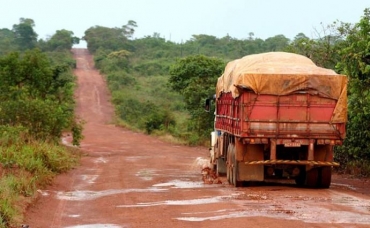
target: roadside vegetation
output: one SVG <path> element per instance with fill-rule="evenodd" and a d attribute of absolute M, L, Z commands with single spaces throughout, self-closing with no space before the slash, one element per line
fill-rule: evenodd
<path fill-rule="evenodd" d="M 157 33 L 141 38 L 133 38 L 137 25 L 135 21 L 130 21 L 121 27 L 110 28 L 101 26 L 93 26 L 86 30 L 83 39 L 87 41 L 89 51 L 94 55 L 95 65 L 105 77 L 112 95 L 112 101 L 115 105 L 117 124 L 176 142 L 191 145 L 207 145 L 213 126 L 213 112 L 206 113 L 203 109 L 205 99 L 213 96 L 217 80 L 228 61 L 252 54 L 274 51 L 285 51 L 301 54 L 310 58 L 319 66 L 332 69 L 341 74 L 347 75 L 349 79 L 347 136 L 344 145 L 335 149 L 336 158 L 342 165 L 340 171 L 361 176 L 370 176 L 370 93 L 370 11 L 366 8 L 358 23 L 352 24 L 337 21 L 329 25 L 321 25 L 313 38 L 300 33 L 292 40 L 281 34 L 263 40 L 254 36 L 253 32 L 248 33 L 245 39 L 235 39 L 227 34 L 220 38 L 204 34 L 193 35 L 191 39 L 180 43 L 167 40 Z M 47 40 L 38 40 L 33 28 L 35 25 L 32 19 L 21 18 L 19 24 L 15 24 L 12 29 L 0 29 L 0 205 L 0 228 L 18 224 L 26 201 L 32 199 L 37 189 L 49 183 L 52 177 L 73 167 L 78 161 L 78 153 L 75 149 L 61 145 L 60 140 L 63 132 L 73 132 L 73 144 L 78 145 L 82 137 L 82 122 L 74 114 L 73 94 L 75 81 L 72 71 L 76 64 L 70 53 L 72 45 L 79 42 L 79 38 L 73 36 L 73 32 L 64 29 L 58 30 Z"/>
<path fill-rule="evenodd" d="M 75 81 L 72 70 L 75 66 L 75 62 L 70 52 L 71 46 L 79 39 L 72 37 L 73 33 L 65 30 L 59 30 L 47 41 L 37 40 L 37 34 L 33 31 L 34 23 L 32 19 L 21 18 L 18 24 L 14 25 L 12 30 L 6 29 L 0 29 L 0 174 L 0 227 L 18 227 L 23 220 L 23 213 L 29 202 L 33 200 L 37 193 L 37 190 L 48 185 L 54 176 L 70 169 L 78 163 L 79 153 L 76 148 L 64 146 L 60 143 L 63 132 L 71 132 L 73 136 L 73 144 L 78 145 L 82 137 L 82 125 L 74 113 L 74 103 L 73 96 Z"/>

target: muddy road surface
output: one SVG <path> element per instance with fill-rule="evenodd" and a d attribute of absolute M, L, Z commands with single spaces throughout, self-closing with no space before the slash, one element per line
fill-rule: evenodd
<path fill-rule="evenodd" d="M 221 178 L 222 184 L 204 184 L 202 180 L 200 161 L 207 158 L 207 148 L 198 148 L 173 145 L 149 136 L 117 127 L 112 124 L 113 109 L 105 82 L 93 65 L 92 56 L 84 49 L 73 49 L 78 66 L 75 72 L 78 79 L 78 88 L 76 92 L 77 112 L 86 122 L 84 132 L 85 137 L 80 146 L 86 155 L 82 159 L 79 167 L 56 178 L 53 185 L 44 190 L 40 190 L 38 200 L 28 209 L 24 223 L 31 228 L 104 228 L 157 227 L 163 228 L 176 227 L 342 227 L 370 227 L 370 206 L 369 183 L 365 180 L 354 180 L 335 175 L 331 189 L 312 189 L 298 188 L 290 183 L 269 183 L 241 188 L 235 188 L 228 185 L 225 178 Z"/>

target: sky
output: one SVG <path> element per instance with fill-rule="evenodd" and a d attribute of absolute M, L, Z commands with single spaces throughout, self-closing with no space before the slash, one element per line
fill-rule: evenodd
<path fill-rule="evenodd" d="M 47 39 L 58 30 L 65 29 L 73 32 L 76 37 L 83 37 L 86 30 L 93 26 L 120 27 L 127 24 L 129 20 L 135 21 L 138 27 L 135 29 L 134 38 L 141 38 L 158 33 L 162 38 L 178 43 L 185 42 L 191 39 L 193 35 L 205 34 L 221 38 L 228 35 L 237 39 L 248 39 L 250 31 L 254 33 L 255 38 L 265 39 L 281 34 L 292 40 L 298 33 L 302 33 L 311 38 L 317 37 L 317 32 L 322 31 L 322 26 L 331 24 L 337 20 L 350 23 L 358 23 L 364 14 L 364 8 L 370 8 L 370 0 L 310 0 L 306 1 L 296 0 L 102 0 L 0 0 L 0 28 L 12 28 L 14 24 L 18 24 L 20 18 L 29 18 L 34 20 L 35 24 L 34 29 L 38 35 L 38 39 Z M 80 43 L 79 47 L 84 47 L 87 43 Z"/>

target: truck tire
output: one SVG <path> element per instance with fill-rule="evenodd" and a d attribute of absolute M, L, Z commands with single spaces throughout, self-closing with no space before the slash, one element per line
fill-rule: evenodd
<path fill-rule="evenodd" d="M 232 153 L 231 157 L 232 157 L 233 164 L 232 169 L 232 184 L 236 187 L 241 187 L 243 182 L 242 181 L 238 181 L 238 163 L 236 159 L 236 155 L 235 152 L 236 154 L 235 146 L 233 146 Z"/>
<path fill-rule="evenodd" d="M 231 171 L 232 164 L 231 163 L 231 156 L 230 158 L 231 152 L 230 153 L 231 149 L 231 144 L 229 144 L 226 157 L 227 158 L 226 161 L 226 171 L 227 181 L 231 184 L 232 184 Z"/>
<path fill-rule="evenodd" d="M 234 177 L 235 173 L 234 168 L 235 165 L 233 155 L 235 150 L 235 146 L 232 144 L 230 144 L 229 158 L 230 160 L 229 159 L 230 169 L 230 181 L 229 181 L 231 185 L 234 185 L 235 178 Z"/>
<path fill-rule="evenodd" d="M 230 184 L 231 183 L 230 176 L 230 168 L 228 164 L 227 166 L 226 174 L 227 180 Z"/>
<path fill-rule="evenodd" d="M 217 157 L 217 164 L 216 168 L 217 166 L 216 171 L 218 176 L 225 176 L 227 172 L 226 162 L 224 158 L 219 157 L 218 159 Z"/>
<path fill-rule="evenodd" d="M 306 186 L 310 188 L 314 188 L 318 187 L 318 183 L 319 175 L 318 168 L 314 168 L 308 171 L 306 171 Z"/>
<path fill-rule="evenodd" d="M 319 186 L 317 187 L 324 188 L 329 188 L 331 183 L 332 169 L 329 165 L 328 167 L 321 167 L 319 170 Z"/>
<path fill-rule="evenodd" d="M 295 183 L 299 186 L 304 186 L 306 179 L 306 172 L 305 167 L 301 167 L 300 169 L 300 173 L 299 174 L 295 179 Z"/>

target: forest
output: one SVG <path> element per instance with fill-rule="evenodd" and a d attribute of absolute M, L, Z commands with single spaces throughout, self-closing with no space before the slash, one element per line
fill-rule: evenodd
<path fill-rule="evenodd" d="M 65 29 L 57 30 L 54 35 L 46 39 L 39 39 L 34 29 L 35 23 L 32 19 L 22 18 L 10 29 L 0 28 L 0 176 L 0 228 L 19 222 L 19 195 L 26 197 L 32 196 L 39 187 L 49 183 L 54 176 L 69 169 L 77 164 L 79 155 L 77 150 L 61 146 L 60 139 L 63 133 L 70 132 L 73 136 L 73 144 L 78 146 L 82 138 L 83 121 L 74 114 L 75 104 L 73 98 L 75 79 L 72 71 L 76 66 L 70 49 L 81 40 L 85 40 L 89 51 L 94 55 L 95 65 L 107 80 L 116 113 L 115 123 L 135 131 L 141 131 L 174 143 L 208 146 L 209 135 L 212 130 L 214 116 L 203 109 L 204 100 L 213 95 L 217 79 L 222 73 L 227 62 L 250 54 L 266 52 L 282 51 L 296 53 L 309 57 L 319 66 L 332 69 L 341 74 L 347 75 L 349 80 L 347 136 L 344 145 L 335 149 L 336 160 L 342 164 L 338 171 L 365 177 L 370 175 L 370 147 L 368 143 L 370 136 L 370 9 L 365 9 L 362 17 L 354 24 L 337 21 L 329 25 L 319 25 L 314 38 L 301 33 L 290 39 L 281 34 L 265 39 L 260 39 L 250 32 L 247 39 L 236 39 L 228 35 L 220 38 L 205 34 L 192 35 L 192 39 L 179 43 L 173 42 L 163 38 L 157 33 L 140 38 L 134 38 L 135 30 L 139 25 L 132 19 L 120 27 L 110 28 L 96 25 L 87 29 L 83 37 L 75 37 L 73 32 Z"/>

